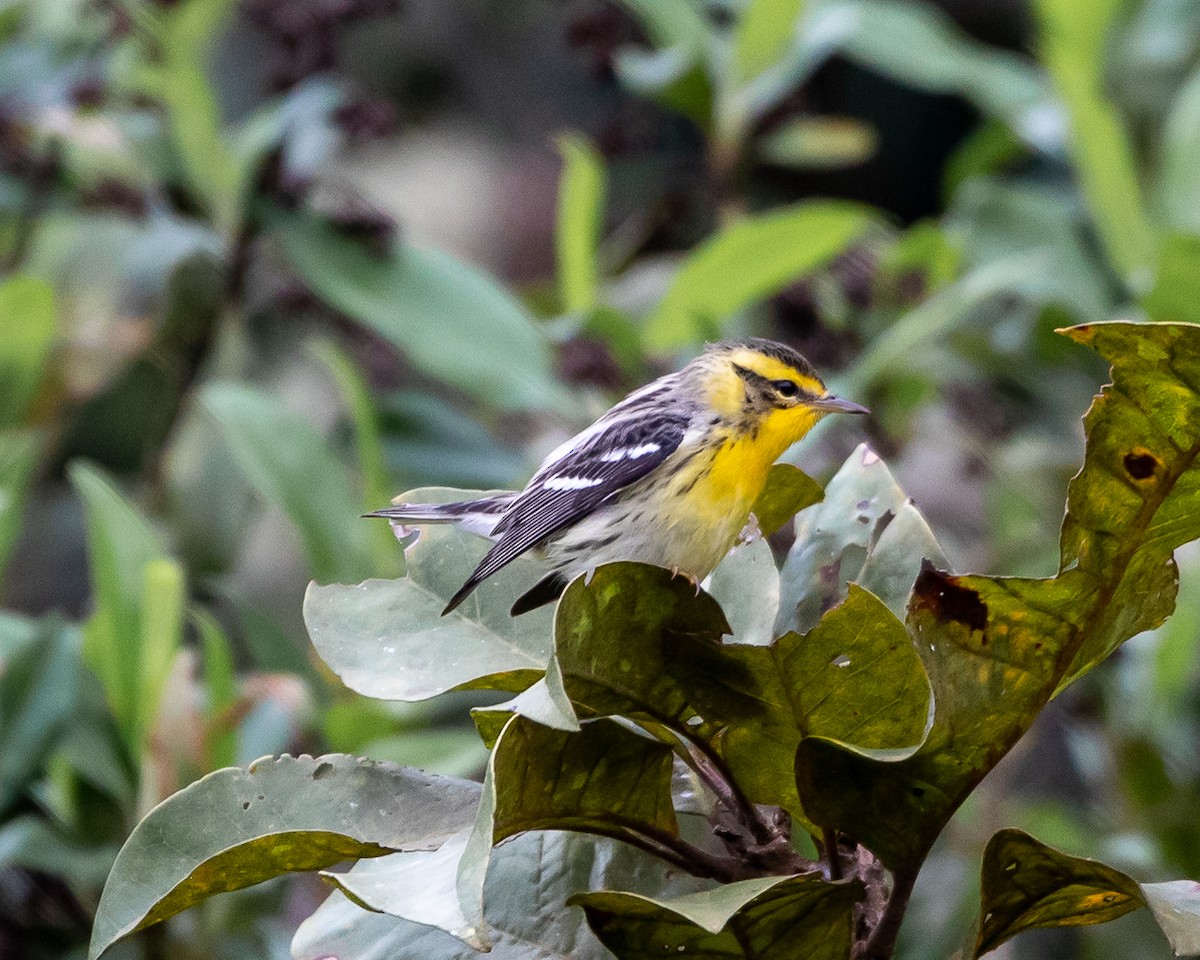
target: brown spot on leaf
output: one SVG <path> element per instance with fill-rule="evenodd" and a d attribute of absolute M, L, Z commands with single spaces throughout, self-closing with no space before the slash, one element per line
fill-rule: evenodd
<path fill-rule="evenodd" d="M 976 590 L 961 585 L 959 578 L 934 568 L 928 560 L 923 560 L 921 572 L 914 585 L 912 604 L 926 608 L 937 620 L 959 622 L 971 630 L 985 631 L 988 615 L 988 609 Z"/>
<path fill-rule="evenodd" d="M 1123 462 L 1126 472 L 1135 480 L 1146 480 L 1152 476 L 1159 465 L 1158 459 L 1149 450 L 1138 446 L 1125 455 Z"/>

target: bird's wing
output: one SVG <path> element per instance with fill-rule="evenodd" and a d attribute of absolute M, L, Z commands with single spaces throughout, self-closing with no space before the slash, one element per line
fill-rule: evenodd
<path fill-rule="evenodd" d="M 681 445 L 690 421 L 690 412 L 645 409 L 623 410 L 617 417 L 606 417 L 577 437 L 574 447 L 556 451 L 541 467 L 493 531 L 500 537 L 446 609 L 453 609 L 481 581 L 551 535 L 581 519 L 663 463 Z"/>

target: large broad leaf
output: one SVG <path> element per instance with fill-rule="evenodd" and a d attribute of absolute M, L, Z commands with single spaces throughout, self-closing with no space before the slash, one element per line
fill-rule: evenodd
<path fill-rule="evenodd" d="M 645 327 L 645 340 L 652 349 L 671 349 L 704 339 L 720 331 L 724 321 L 736 311 L 773 294 L 802 275 L 817 268 L 843 252 L 871 224 L 871 216 L 863 207 L 837 202 L 808 202 L 732 224 L 705 242 L 687 258 Z"/>
<path fill-rule="evenodd" d="M 622 843 L 578 833 L 538 832 L 515 837 L 494 851 L 485 889 L 492 960 L 610 960 L 611 956 L 588 929 L 582 909 L 565 905 L 572 895 L 594 889 L 620 889 L 669 896 L 700 890 L 703 884 L 659 860 Z M 291 948 L 294 960 L 337 957 L 341 960 L 479 960 L 479 951 L 433 926 L 365 910 L 336 893 L 299 927 Z M 425 924 L 436 924 L 443 907 L 435 903 L 434 889 L 443 897 L 453 897 L 456 867 L 452 862 L 435 870 L 428 859 L 420 890 L 411 890 L 409 899 L 393 887 L 378 899 L 366 899 L 374 908 L 411 908 L 417 898 L 426 900 L 419 914 Z M 368 868 L 365 862 L 339 881 L 359 893 L 372 892 L 355 876 Z M 381 869 L 420 854 L 402 854 L 372 862 Z"/>
<path fill-rule="evenodd" d="M 0 431 L 0 584 L 2 584 L 7 562 L 21 532 L 24 516 L 24 507 L 41 447 L 40 437 L 33 431 Z"/>
<path fill-rule="evenodd" d="M 743 881 L 666 901 L 629 893 L 603 892 L 579 895 L 571 902 L 583 905 L 596 936 L 621 960 L 645 960 L 679 954 L 711 960 L 779 960 L 800 955 L 811 960 L 843 960 L 850 955 L 853 907 L 863 894 L 858 882 L 835 884 L 812 876 L 770 877 Z"/>
<path fill-rule="evenodd" d="M 1004 829 L 992 837 L 985 851 L 982 869 L 980 927 L 975 953 L 978 958 L 1024 930 L 1042 927 L 1068 927 L 1108 922 L 1142 907 L 1149 907 L 1177 956 L 1191 956 L 1200 951 L 1200 884 L 1189 880 L 1139 884 L 1126 874 L 1097 861 L 1071 856 L 1045 845 L 1019 830 Z"/>
<path fill-rule="evenodd" d="M 356 868 L 344 877 L 330 877 L 341 889 L 363 905 L 409 920 L 435 925 L 481 949 L 492 941 L 484 923 L 484 886 L 496 843 L 525 832 L 549 829 L 578 831 L 625 840 L 656 853 L 680 846 L 671 793 L 672 755 L 668 748 L 606 720 L 587 723 L 571 732 L 552 729 L 518 715 L 510 718 L 496 741 L 488 767 L 474 831 L 449 842 L 435 853 L 405 854 Z"/>
<path fill-rule="evenodd" d="M 277 220 L 276 232 L 290 261 L 308 284 L 327 302 L 394 343 L 422 370 L 470 394 L 490 406 L 521 409 L 550 407 L 571 410 L 574 403 L 553 377 L 550 345 L 525 309 L 490 278 L 440 251 L 403 246 L 377 256 L 332 228 L 309 217 L 291 216 Z"/>
<path fill-rule="evenodd" d="M 496 798 L 492 821 L 492 841 L 499 842 L 518 833 L 542 829 L 572 829 L 620 839 L 668 843 L 679 836 L 670 791 L 673 764 L 671 749 L 606 719 L 584 723 L 578 732 L 554 730 L 517 715 L 509 722 L 493 749 L 490 769 Z"/>
<path fill-rule="evenodd" d="M 261 495 L 284 510 L 296 526 L 314 576 L 321 581 L 355 582 L 372 572 L 367 527 L 358 519 L 361 512 L 345 469 L 312 426 L 299 415 L 285 408 L 277 398 L 261 391 L 230 383 L 207 384 L 200 397 L 203 408 L 220 428 L 239 466 Z"/>
<path fill-rule="evenodd" d="M 619 715 L 663 725 L 687 735 L 712 736 L 717 728 L 703 723 L 692 702 L 687 682 L 702 667 L 695 661 L 699 655 L 711 661 L 723 635 L 731 630 L 717 602 L 686 578 L 659 567 L 633 563 L 616 563 L 600 566 L 590 578 L 578 578 L 570 584 L 560 600 L 555 621 L 556 657 L 568 696 L 581 715 L 604 716 Z"/>
<path fill-rule="evenodd" d="M 720 748 L 739 785 L 755 802 L 778 805 L 802 817 L 793 771 L 795 752 L 803 737 L 818 736 L 896 759 L 913 754 L 925 735 L 930 707 L 930 690 L 922 661 L 899 620 L 873 594 L 853 585 L 846 600 L 829 611 L 805 636 L 791 631 L 765 647 L 728 643 L 714 656 L 705 656 L 689 682 L 690 697 L 706 720 L 723 723 Z"/>
<path fill-rule="evenodd" d="M 929 713 L 929 687 L 921 660 L 899 621 L 873 595 L 858 589 L 805 637 L 793 632 L 767 645 L 721 642 L 729 629 L 714 599 L 664 569 L 637 564 L 612 564 L 599 567 L 590 580 L 576 579 L 562 596 L 556 622 L 556 657 L 565 690 L 582 715 L 618 715 L 673 731 L 731 768 L 739 787 L 755 802 L 780 805 L 802 816 L 793 773 L 794 751 L 804 736 L 819 735 L 867 750 L 893 750 L 892 759 L 911 754 L 924 735 Z"/>
<path fill-rule="evenodd" d="M 484 919 L 484 887 L 493 847 L 499 841 L 523 832 L 547 829 L 577 830 L 629 841 L 678 866 L 691 867 L 683 857 L 685 851 L 701 859 L 699 851 L 689 851 L 680 840 L 671 797 L 672 756 L 669 748 L 608 721 L 592 722 L 575 731 L 553 730 L 517 714 L 508 721 L 492 749 L 475 824 L 457 868 L 456 889 L 473 944 L 485 947 L 491 940 Z"/>
<path fill-rule="evenodd" d="M 0 283 L 0 320 L 5 334 L 0 339 L 0 381 L 5 387 L 0 393 L 0 428 L 21 425 L 35 391 L 45 375 L 45 369 L 56 332 L 56 321 L 52 288 L 47 282 L 30 276 L 16 275 Z"/>
<path fill-rule="evenodd" d="M 1113 920 L 1145 905 L 1138 885 L 1125 874 L 1096 861 L 1069 856 L 1040 843 L 1021 831 L 1005 829 L 992 836 L 985 851 L 982 870 L 980 928 L 975 951 L 977 957 L 994 949 L 1013 936 L 1027 929 L 1096 924 Z"/>
<path fill-rule="evenodd" d="M 1122 0 L 1100 0 L 1090 5 L 1088 16 L 1080 16 L 1075 0 L 1038 0 L 1032 5 L 1039 22 L 1040 56 L 1070 114 L 1071 152 L 1085 198 L 1113 266 L 1136 289 L 1147 284 L 1155 259 L 1156 238 L 1141 198 L 1134 147 L 1116 106 L 1106 95 L 1104 65 L 1108 33 L 1122 12 Z"/>
<path fill-rule="evenodd" d="M 12 655 L 0 661 L 0 815 L 6 813 L 33 776 L 46 761 L 50 750 L 75 716 L 80 678 L 79 638 L 76 630 L 50 619 L 40 624 L 31 638 L 22 642 Z"/>
<path fill-rule="evenodd" d="M 1112 363 L 1113 384 L 1103 390 L 1085 419 L 1088 438 L 1085 466 L 1071 484 L 1062 537 L 1062 572 L 1052 580 L 954 577 L 927 567 L 914 586 L 907 619 L 934 685 L 935 721 L 925 744 L 912 758 L 884 765 L 815 739 L 803 742 L 797 755 L 797 776 L 806 814 L 859 840 L 894 869 L 915 870 L 953 811 L 1027 729 L 1054 691 L 1103 659 L 1124 639 L 1161 623 L 1172 609 L 1177 582 L 1171 550 L 1200 534 L 1200 474 L 1193 468 L 1200 451 L 1200 327 L 1188 325 L 1110 323 L 1071 328 L 1068 335 L 1095 348 Z"/>
<path fill-rule="evenodd" d="M 556 236 L 557 266 L 560 305 L 563 311 L 571 313 L 589 310 L 596 306 L 599 280 L 599 270 L 597 253 L 605 207 L 605 186 L 603 160 L 595 149 L 581 137 L 564 137 L 558 143 L 564 166 L 559 188 Z"/>
<path fill-rule="evenodd" d="M 551 607 L 513 618 L 509 612 L 512 603 L 545 573 L 534 559 L 523 556 L 483 583 L 458 608 L 443 617 L 441 611 L 481 559 L 488 545 L 485 539 L 447 527 L 428 526 L 406 553 L 406 576 L 396 580 L 372 580 L 353 586 L 309 586 L 303 611 L 310 638 L 321 657 L 352 690 L 381 699 L 422 700 L 455 688 L 483 687 L 515 691 L 523 690 L 544 671 L 550 653 Z M 480 495 L 474 491 L 428 489 L 406 492 L 401 499 L 412 502 L 443 502 Z"/>
<path fill-rule="evenodd" d="M 846 596 L 847 584 L 856 581 L 880 598 L 896 615 L 901 615 L 923 558 L 944 567 L 946 560 L 928 524 L 875 452 L 864 443 L 855 450 L 827 485 L 823 501 L 796 516 L 796 540 L 781 571 L 781 602 L 775 627 L 777 636 L 789 630 L 804 632 L 812 628 L 824 613 Z"/>
<path fill-rule="evenodd" d="M 211 774 L 161 803 L 137 826 L 118 856 L 101 899 L 88 956 L 96 957 L 114 943 L 136 931 L 166 919 L 215 894 L 244 888 L 287 872 L 318 870 L 346 859 L 380 856 L 396 850 L 435 848 L 473 821 L 479 794 L 477 785 L 342 755 L 265 758 L 244 769 L 232 768 Z"/>

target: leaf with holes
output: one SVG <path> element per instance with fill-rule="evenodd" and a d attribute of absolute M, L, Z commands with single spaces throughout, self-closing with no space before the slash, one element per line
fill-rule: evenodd
<path fill-rule="evenodd" d="M 915 870 L 956 808 L 1029 727 L 1054 692 L 1097 663 L 1131 635 L 1161 624 L 1172 609 L 1177 584 L 1171 550 L 1200 535 L 1200 472 L 1193 468 L 1200 449 L 1200 327 L 1178 324 L 1105 323 L 1067 329 L 1074 340 L 1091 345 L 1112 363 L 1113 384 L 1106 386 L 1086 416 L 1087 446 L 1084 467 L 1070 485 L 1062 538 L 1062 571 L 1048 580 L 949 575 L 927 566 L 914 586 L 907 621 L 934 685 L 935 719 L 927 740 L 912 758 L 885 765 L 813 738 L 802 743 L 797 755 L 798 785 L 806 813 L 824 827 L 839 829 L 869 848 L 894 869 Z"/>
<path fill-rule="evenodd" d="M 317 870 L 346 859 L 381 856 L 396 850 L 435 848 L 473 822 L 479 795 L 478 785 L 342 755 L 320 757 L 284 757 L 260 759 L 246 769 L 230 768 L 210 774 L 161 803 L 136 827 L 119 854 L 103 891 L 88 955 L 94 959 L 119 940 L 170 917 L 215 894 L 241 889 L 288 872 Z"/>
<path fill-rule="evenodd" d="M 777 636 L 791 630 L 804 632 L 815 626 L 824 612 L 844 598 L 850 581 L 861 584 L 881 599 L 898 616 L 902 615 L 911 586 L 918 573 L 923 558 L 945 567 L 945 557 L 926 521 L 892 476 L 886 465 L 870 447 L 861 443 L 827 485 L 821 502 L 800 512 L 796 518 L 796 540 L 781 570 L 781 604 L 775 627 Z"/>

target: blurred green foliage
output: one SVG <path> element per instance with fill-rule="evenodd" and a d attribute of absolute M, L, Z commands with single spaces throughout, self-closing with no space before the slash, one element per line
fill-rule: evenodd
<path fill-rule="evenodd" d="M 388 533 L 356 519 L 397 491 L 430 483 L 483 488 L 518 485 L 544 452 L 626 390 L 717 336 L 764 332 L 800 345 L 841 391 L 871 405 L 870 437 L 921 504 L 955 568 L 1050 575 L 1064 488 L 1083 446 L 1078 418 L 1104 369 L 1051 332 L 1059 325 L 1108 319 L 1200 321 L 1200 14 L 1180 0 L 1032 0 L 1006 33 L 970 4 L 859 0 L 673 0 L 390 3 L 385 0 L 18 0 L 0 6 L 0 674 L 0 956 L 80 957 L 105 876 L 125 836 L 155 803 L 210 770 L 284 750 L 358 752 L 449 774 L 480 774 L 485 756 L 454 695 L 418 704 L 363 703 L 332 678 L 312 652 L 299 618 L 304 585 L 398 576 L 405 559 Z M 1145 877 L 1200 876 L 1200 766 L 1193 746 L 1200 717 L 1200 561 L 1184 552 L 1177 615 L 1068 691 L 950 825 L 927 867 L 900 944 L 903 957 L 944 957 L 967 941 L 983 844 L 999 825 L 1016 825 L 1073 854 L 1095 856 Z M 506 169 L 516 200 L 487 207 L 501 238 L 487 265 L 378 209 L 361 155 L 412 196 L 450 188 L 467 208 L 474 176 L 404 167 L 388 152 L 463 120 L 541 160 L 537 181 Z M 299 883 L 218 899 L 129 948 L 129 956 L 278 956 L 320 894 Z M 1102 932 L 1065 934 L 1059 949 L 1090 957 L 1164 954 L 1141 911 Z M 859 438 L 828 431 L 791 455 L 825 479 Z M 405 44 L 432 21 L 473 27 L 435 54 Z M 535 63 L 537 98 L 562 98 L 545 115 L 512 74 L 489 76 L 497 61 Z M 561 842 L 605 876 L 604 856 L 574 838 Z M 522 840 L 496 854 L 500 876 L 532 845 Z M 1013 940 L 1014 956 L 1035 955 L 1044 940 Z M 542 64 L 547 35 L 563 41 Z"/>

